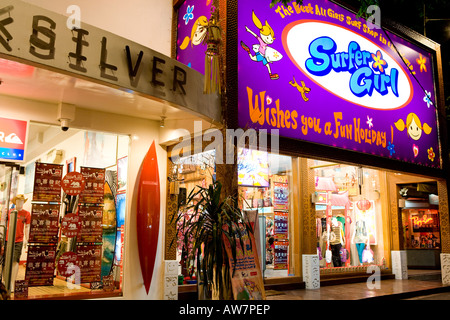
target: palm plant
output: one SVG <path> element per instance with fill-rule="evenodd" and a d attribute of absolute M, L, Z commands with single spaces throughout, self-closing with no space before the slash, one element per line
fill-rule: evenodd
<path fill-rule="evenodd" d="M 180 211 L 177 217 L 178 232 L 183 235 L 184 248 L 188 251 L 186 264 L 191 265 L 197 265 L 198 281 L 202 281 L 207 298 L 218 299 L 232 299 L 230 268 L 230 259 L 234 275 L 238 250 L 245 250 L 243 238 L 254 232 L 251 225 L 238 206 L 237 197 L 227 196 L 221 201 L 222 184 L 217 180 L 207 188 L 199 186 L 191 191 L 185 204 Z M 226 253 L 226 241 L 231 248 L 231 258 Z"/>

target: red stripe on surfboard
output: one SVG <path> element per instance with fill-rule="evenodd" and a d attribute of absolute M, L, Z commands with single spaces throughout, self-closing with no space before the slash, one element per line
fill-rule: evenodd
<path fill-rule="evenodd" d="M 147 294 L 148 294 L 152 278 L 156 256 L 159 232 L 160 212 L 160 194 L 159 175 L 155 143 L 154 141 L 144 159 L 142 166 L 139 180 L 137 218 L 137 227 L 138 247 L 141 269 Z"/>

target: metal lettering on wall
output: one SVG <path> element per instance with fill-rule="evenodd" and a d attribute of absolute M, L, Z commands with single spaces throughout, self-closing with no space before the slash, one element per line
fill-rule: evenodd
<path fill-rule="evenodd" d="M 12 56 L 24 63 L 33 62 L 41 65 L 66 71 L 129 90 L 138 92 L 159 99 L 163 99 L 176 106 L 182 106 L 216 121 L 221 121 L 220 99 L 217 94 L 206 95 L 202 94 L 203 82 L 202 75 L 179 62 L 153 50 L 108 32 L 86 24 L 81 23 L 81 28 L 67 29 L 67 17 L 26 3 L 15 3 L 11 6 L 11 0 L 0 0 L 0 57 L 8 58 Z"/>

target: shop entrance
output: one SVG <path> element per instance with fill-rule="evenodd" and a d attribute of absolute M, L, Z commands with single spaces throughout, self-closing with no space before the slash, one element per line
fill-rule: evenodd
<path fill-rule="evenodd" d="M 407 253 L 408 268 L 413 269 L 440 269 L 441 238 L 440 231 L 439 200 L 436 182 L 430 182 L 428 183 L 411 183 L 398 185 L 399 191 L 399 206 L 401 209 L 402 222 L 403 242 L 404 248 Z"/>
<path fill-rule="evenodd" d="M 127 194 L 127 161 L 130 141 L 129 136 L 76 129 L 72 128 L 68 131 L 62 131 L 60 127 L 30 122 L 27 146 L 26 162 L 21 166 L 9 164 L 0 166 L 0 200 L 1 210 L 0 237 L 2 264 L 2 281 L 13 298 L 44 299 L 67 297 L 78 298 L 111 295 L 120 295 L 122 284 L 122 261 L 125 215 L 125 205 Z"/>

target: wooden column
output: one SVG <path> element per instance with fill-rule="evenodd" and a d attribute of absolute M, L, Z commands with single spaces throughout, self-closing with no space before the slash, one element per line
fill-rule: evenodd
<path fill-rule="evenodd" d="M 315 191 L 314 178 L 314 171 L 310 169 L 312 161 L 304 158 L 300 158 L 300 212 L 302 232 L 302 254 L 317 254 L 316 224 L 315 215 L 315 209 L 311 201 L 311 194 Z"/>
<path fill-rule="evenodd" d="M 440 227 L 441 231 L 441 253 L 450 253 L 450 225 L 449 216 L 448 197 L 447 182 L 444 180 L 440 180 L 436 182 L 438 186 L 439 206 Z"/>

